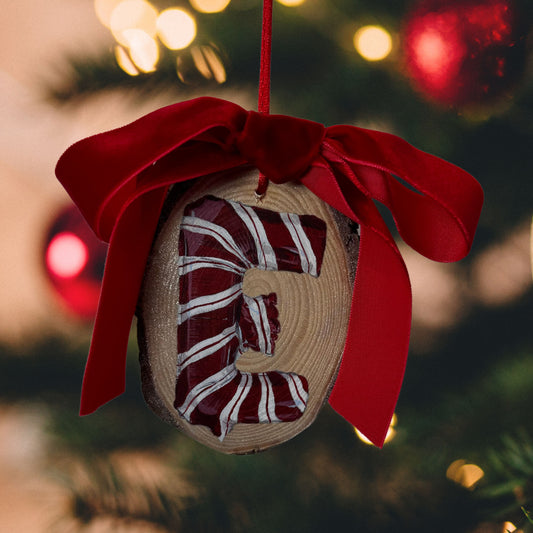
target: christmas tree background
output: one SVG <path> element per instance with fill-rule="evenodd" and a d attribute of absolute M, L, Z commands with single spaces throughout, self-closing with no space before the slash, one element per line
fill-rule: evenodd
<path fill-rule="evenodd" d="M 83 136 L 124 123 L 164 104 L 206 94 L 232 100 L 246 107 L 255 107 L 260 46 L 261 8 L 259 0 L 232 0 L 223 11 L 201 14 L 199 4 L 153 1 L 157 13 L 172 7 L 185 8 L 197 22 L 194 42 L 174 51 L 158 42 L 159 59 L 147 67 L 126 44 L 121 46 L 97 18 L 93 2 L 78 0 L 73 7 L 57 1 L 54 21 L 73 20 L 91 46 L 52 46 L 47 62 L 36 62 L 40 48 L 26 25 L 13 30 L 14 49 L 29 47 L 34 67 L 29 75 L 11 66 L 4 46 L 1 83 L 6 129 L 2 132 L 3 244 L 8 265 L 16 255 L 24 268 L 2 268 L 0 379 L 0 430 L 4 443 L 0 480 L 5 497 L 0 513 L 14 520 L 36 512 L 33 506 L 13 512 L 8 503 L 14 493 L 28 491 L 51 510 L 33 531 L 71 531 L 85 526 L 90 531 L 321 532 L 325 531 L 390 532 L 496 532 L 533 530 L 527 511 L 533 509 L 533 300 L 530 247 L 530 225 L 533 212 L 533 89 L 531 39 L 533 7 L 527 0 L 515 3 L 519 16 L 513 27 L 514 49 L 499 80 L 490 77 L 484 97 L 458 105 L 429 98 L 427 90 L 408 76 L 405 26 L 416 14 L 417 2 L 382 0 L 307 0 L 297 7 L 275 3 L 272 66 L 272 111 L 330 124 L 344 123 L 387 131 L 466 169 L 482 183 L 486 199 L 472 253 L 458 264 L 438 265 L 401 246 L 413 283 L 414 313 L 410 356 L 390 440 L 381 451 L 364 443 L 350 425 L 326 406 L 312 427 L 282 446 L 254 456 L 226 456 L 202 447 L 154 417 L 142 399 L 134 331 L 129 350 L 126 393 L 89 417 L 78 418 L 79 390 L 90 337 L 90 325 L 65 312 L 47 278 L 42 259 L 48 225 L 66 201 L 56 186 L 52 168 L 38 162 L 55 160 L 67 145 Z M 391 36 L 392 52 L 382 60 L 371 61 L 353 46 L 353 33 L 367 25 L 379 25 Z M 26 292 L 39 292 L 24 284 L 41 283 L 39 303 L 26 304 Z M 21 223 L 33 220 L 30 239 L 18 238 Z M 14 141 L 26 145 L 15 172 Z M 42 485 L 14 485 L 33 473 Z M 33 148 L 41 142 L 49 147 L 45 160 Z M 477 1 L 494 12 L 500 2 Z M 58 119 L 48 130 L 42 116 Z M 19 179 L 19 175 L 39 175 L 38 180 Z M 32 15 L 32 1 L 20 3 Z M 32 99 L 21 88 L 31 87 Z"/>

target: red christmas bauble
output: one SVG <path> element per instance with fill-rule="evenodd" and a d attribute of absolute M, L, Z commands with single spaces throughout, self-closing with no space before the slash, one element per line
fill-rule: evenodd
<path fill-rule="evenodd" d="M 510 92 L 524 70 L 526 59 L 525 42 L 526 31 L 513 0 L 425 0 L 410 13 L 405 23 L 403 40 L 407 72 L 417 88 L 427 97 L 442 104 L 460 106 L 490 103 Z"/>
<path fill-rule="evenodd" d="M 52 223 L 45 240 L 44 263 L 47 276 L 64 306 L 79 319 L 90 320 L 94 318 L 97 309 L 107 249 L 107 245 L 98 240 L 76 206 L 68 206 L 59 213 Z"/>

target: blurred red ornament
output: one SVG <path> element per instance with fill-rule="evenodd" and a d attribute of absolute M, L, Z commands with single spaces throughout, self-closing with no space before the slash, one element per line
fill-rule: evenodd
<path fill-rule="evenodd" d="M 404 45 L 407 71 L 416 86 L 429 98 L 443 104 L 458 106 L 489 103 L 509 93 L 525 69 L 526 59 L 526 32 L 515 4 L 512 0 L 426 0 L 419 4 L 407 18 L 404 31 Z"/>
<path fill-rule="evenodd" d="M 82 320 L 90 320 L 94 318 L 97 308 L 107 249 L 107 245 L 98 240 L 76 206 L 69 206 L 60 212 L 52 224 L 48 232 L 45 243 L 44 263 L 47 275 L 56 292 L 67 309 Z"/>

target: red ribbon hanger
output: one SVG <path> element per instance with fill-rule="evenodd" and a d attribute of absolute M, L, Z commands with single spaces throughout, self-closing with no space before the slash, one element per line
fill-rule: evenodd
<path fill-rule="evenodd" d="M 258 113 L 270 114 L 271 67 L 272 24 L 273 6 L 273 0 L 263 0 L 262 28 L 261 37 L 261 49 L 258 96 Z M 259 176 L 256 192 L 257 197 L 260 198 L 265 194 L 268 186 L 268 178 L 261 172 Z"/>
<path fill-rule="evenodd" d="M 408 349 L 411 319 L 411 292 L 407 270 L 394 240 L 373 201 L 377 200 L 389 207 L 403 241 L 428 258 L 445 262 L 459 260 L 469 252 L 484 198 L 479 182 L 460 168 L 414 148 L 401 138 L 385 133 L 343 125 L 326 128 L 320 124 L 287 116 L 262 114 L 245 110 L 230 102 L 212 98 L 199 98 L 159 109 L 124 127 L 81 140 L 67 150 L 59 160 L 55 173 L 98 236 L 110 244 L 90 351 L 82 387 L 81 414 L 87 414 L 125 391 L 125 360 L 130 329 L 147 260 L 165 196 L 170 185 L 234 168 L 252 165 L 275 183 L 298 181 L 331 206 L 361 225 L 361 240 L 347 337 L 339 373 L 329 400 L 331 406 L 379 447 L 383 444 L 402 383 Z"/>

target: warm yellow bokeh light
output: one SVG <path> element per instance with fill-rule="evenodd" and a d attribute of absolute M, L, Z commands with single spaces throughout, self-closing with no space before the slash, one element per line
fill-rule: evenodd
<path fill-rule="evenodd" d="M 293 7 L 298 6 L 304 3 L 305 0 L 277 0 L 279 3 L 285 6 L 289 7 Z"/>
<path fill-rule="evenodd" d="M 184 49 L 192 43 L 196 36 L 196 23 L 194 18 L 184 10 L 176 8 L 170 8 L 162 12 L 157 19 L 157 29 L 159 37 L 165 46 L 172 50 Z"/>
<path fill-rule="evenodd" d="M 187 84 L 187 79 L 183 72 L 184 66 L 184 61 L 180 54 L 179 56 L 178 54 L 176 61 L 176 72 L 178 77 L 182 83 Z"/>
<path fill-rule="evenodd" d="M 519 299 L 531 289 L 532 283 L 531 237 L 529 223 L 519 224 L 515 229 L 507 231 L 504 240 L 492 244 L 476 256 L 471 268 L 471 280 L 469 284 L 477 300 L 483 304 L 490 307 L 509 305 Z"/>
<path fill-rule="evenodd" d="M 110 23 L 111 15 L 113 11 L 123 0 L 94 0 L 94 8 L 97 16 L 101 23 L 106 27 L 110 28 Z"/>
<path fill-rule="evenodd" d="M 523 531 L 522 530 L 518 530 L 516 526 L 511 522 L 508 521 L 503 524 L 502 533 L 523 533 Z"/>
<path fill-rule="evenodd" d="M 229 4 L 231 0 L 190 0 L 190 4 L 196 11 L 204 13 L 217 13 L 223 11 Z"/>
<path fill-rule="evenodd" d="M 226 81 L 226 71 L 222 62 L 219 56 L 213 48 L 209 47 L 204 47 L 203 52 L 207 62 L 208 63 L 214 78 L 217 83 L 221 84 Z"/>
<path fill-rule="evenodd" d="M 205 79 L 211 79 L 213 76 L 203 52 L 203 47 L 193 47 L 190 51 L 193 60 L 196 68 Z"/>
<path fill-rule="evenodd" d="M 203 46 L 199 47 L 193 47 L 191 50 L 191 55 L 197 69 L 205 79 L 214 79 L 217 83 L 221 84 L 226 81 L 226 72 L 222 61 L 216 51 L 210 46 Z"/>
<path fill-rule="evenodd" d="M 135 66 L 132 61 L 127 52 L 122 46 L 118 45 L 115 48 L 115 57 L 118 64 L 122 70 L 131 76 L 136 76 L 139 74 L 139 70 Z"/>
<path fill-rule="evenodd" d="M 128 29 L 123 32 L 124 38 L 127 46 L 129 50 L 130 56 L 133 62 L 138 69 L 146 73 L 154 71 L 159 59 L 159 50 L 156 40 L 141 29 Z"/>
<path fill-rule="evenodd" d="M 369 61 L 377 61 L 385 59 L 389 55 L 392 50 L 392 39 L 390 34 L 385 28 L 378 26 L 364 26 L 355 33 L 353 40 L 354 46 L 358 53 L 365 59 Z"/>
<path fill-rule="evenodd" d="M 453 462 L 448 468 L 446 474 L 447 478 L 469 489 L 473 489 L 476 485 L 484 476 L 484 471 L 478 466 L 474 464 L 467 464 L 462 458 Z"/>
<path fill-rule="evenodd" d="M 384 441 L 385 444 L 391 441 L 396 435 L 396 430 L 395 428 L 397 424 L 397 417 L 394 413 Z M 358 429 L 354 427 L 354 430 L 359 439 L 366 444 L 373 445 L 373 443 L 362 433 Z"/>
<path fill-rule="evenodd" d="M 158 13 L 155 7 L 145 0 L 124 0 L 113 9 L 110 18 L 110 28 L 116 40 L 127 47 L 128 45 L 124 36 L 124 31 L 133 29 L 141 30 L 153 38 L 156 33 L 156 24 Z"/>

